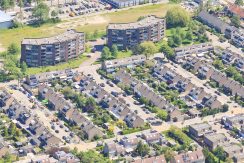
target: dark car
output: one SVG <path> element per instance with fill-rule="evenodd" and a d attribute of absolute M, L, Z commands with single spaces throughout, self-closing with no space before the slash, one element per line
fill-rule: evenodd
<path fill-rule="evenodd" d="M 119 93 L 114 91 L 113 91 L 110 93 L 116 97 L 118 97 Z"/>

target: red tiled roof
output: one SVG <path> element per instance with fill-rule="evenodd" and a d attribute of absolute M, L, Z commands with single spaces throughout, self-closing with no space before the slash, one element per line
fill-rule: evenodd
<path fill-rule="evenodd" d="M 243 9 L 240 7 L 234 4 L 230 4 L 229 6 L 229 10 L 233 13 L 241 17 L 242 18 L 244 18 L 244 9 Z"/>

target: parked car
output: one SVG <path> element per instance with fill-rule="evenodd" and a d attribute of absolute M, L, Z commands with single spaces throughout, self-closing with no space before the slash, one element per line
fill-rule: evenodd
<path fill-rule="evenodd" d="M 113 91 L 110 93 L 116 97 L 118 97 L 119 93 L 114 91 Z"/>

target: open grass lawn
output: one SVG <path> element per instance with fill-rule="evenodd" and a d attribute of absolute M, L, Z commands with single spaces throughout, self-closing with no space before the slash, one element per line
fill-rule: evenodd
<path fill-rule="evenodd" d="M 27 70 L 27 74 L 30 74 L 28 75 L 34 74 L 46 72 L 58 70 L 63 70 L 67 68 L 78 68 L 81 63 L 85 61 L 85 60 L 89 58 L 85 56 L 80 56 L 80 57 L 69 61 L 66 63 L 61 63 L 54 66 L 49 66 L 37 68 L 28 68 Z"/>
<path fill-rule="evenodd" d="M 156 15 L 160 17 L 166 16 L 165 15 L 168 9 L 172 8 L 176 4 L 155 4 L 153 5 L 140 7 L 132 9 L 124 10 L 116 12 L 110 13 L 100 14 L 102 15 L 90 16 L 86 17 L 86 20 L 92 19 L 96 20 L 96 17 L 99 17 L 99 19 L 103 19 L 103 21 L 99 22 L 94 21 L 94 22 L 81 25 L 77 24 L 75 27 L 78 31 L 89 32 L 87 33 L 94 32 L 96 29 L 97 31 L 105 33 L 106 29 L 106 26 L 110 23 L 124 23 L 136 21 L 140 16 L 151 15 Z M 11 43 L 15 43 L 19 46 L 23 38 L 46 37 L 50 36 L 55 35 L 64 31 L 69 28 L 73 28 L 73 25 L 72 27 L 68 25 L 67 24 L 67 23 L 74 24 L 73 22 L 84 20 L 84 17 L 80 17 L 80 18 L 69 20 L 56 24 L 47 24 L 43 25 L 40 27 L 35 27 L 25 26 L 22 28 L 13 29 L 5 30 L 0 30 L 0 43 L 4 48 L 8 47 Z"/>
<path fill-rule="evenodd" d="M 118 54 L 117 59 L 126 58 L 127 57 L 131 57 L 133 54 L 134 53 L 130 50 L 126 51 L 119 51 Z"/>

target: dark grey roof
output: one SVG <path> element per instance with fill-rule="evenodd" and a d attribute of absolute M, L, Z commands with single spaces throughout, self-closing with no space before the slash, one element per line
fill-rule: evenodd
<path fill-rule="evenodd" d="M 198 16 L 199 18 L 207 22 L 213 26 L 216 27 L 221 28 L 225 27 L 226 29 L 228 26 L 228 24 L 227 24 L 221 20 L 217 17 L 214 16 L 210 14 L 206 11 L 201 11 Z"/>

